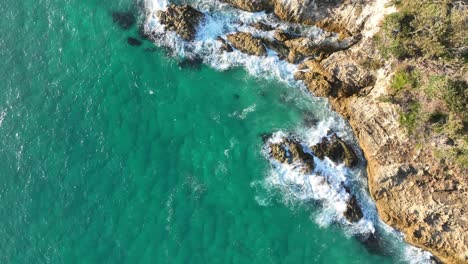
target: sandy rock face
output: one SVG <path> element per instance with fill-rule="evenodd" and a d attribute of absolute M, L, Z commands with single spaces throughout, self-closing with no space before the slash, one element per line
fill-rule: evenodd
<path fill-rule="evenodd" d="M 181 36 L 184 40 L 189 41 L 194 39 L 196 34 L 196 30 L 199 24 L 202 21 L 204 14 L 192 7 L 187 5 L 179 6 L 172 4 L 168 6 L 167 11 L 161 11 L 157 13 L 157 15 L 161 22 L 161 24 L 165 25 L 166 29 L 170 31 L 174 31 Z"/>
<path fill-rule="evenodd" d="M 227 36 L 227 40 L 230 42 L 233 47 L 239 50 L 244 53 L 246 53 L 250 55 L 262 56 L 266 55 L 266 49 L 264 44 L 261 39 L 254 37 L 252 34 L 243 32 L 239 32 L 237 33 L 231 34 Z"/>
<path fill-rule="evenodd" d="M 271 11 L 273 8 L 273 0 L 222 0 L 220 1 L 225 2 L 239 9 L 241 9 L 250 12 Z"/>

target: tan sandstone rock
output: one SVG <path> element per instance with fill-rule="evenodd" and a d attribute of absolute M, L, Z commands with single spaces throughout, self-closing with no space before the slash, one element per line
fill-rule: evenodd
<path fill-rule="evenodd" d="M 204 17 L 203 13 L 188 5 L 178 6 L 174 4 L 170 4 L 165 11 L 161 11 L 157 13 L 157 15 L 164 26 L 165 26 L 166 30 L 174 31 L 184 39 L 184 40 L 189 41 L 194 39 L 196 34 L 196 30 L 198 26 Z"/>
<path fill-rule="evenodd" d="M 239 33 L 234 33 L 227 36 L 227 40 L 230 42 L 233 47 L 239 50 L 244 53 L 251 55 L 262 56 L 266 55 L 266 49 L 264 44 L 261 39 L 254 37 L 252 34 L 243 32 L 237 32 Z"/>

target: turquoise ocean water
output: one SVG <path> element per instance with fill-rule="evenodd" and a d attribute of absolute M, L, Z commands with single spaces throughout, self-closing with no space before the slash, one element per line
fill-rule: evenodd
<path fill-rule="evenodd" d="M 338 224 L 322 228 L 313 219 L 315 205 L 285 200 L 281 190 L 267 188 L 262 183 L 271 171 L 268 160 L 262 155 L 262 134 L 282 130 L 293 130 L 306 124 L 305 117 L 319 120 L 328 115 L 325 104 L 274 80 L 256 79 L 240 68 L 220 72 L 206 66 L 181 67 L 178 60 L 147 41 L 140 47 L 128 46 L 126 37 L 137 37 L 137 27 L 122 31 L 112 20 L 112 11 L 134 9 L 132 0 L 86 0 L 1 0 L 0 5 L 0 88 L 0 263 L 381 263 L 396 263 L 401 256 L 394 254 L 383 256 L 369 253 L 363 244 L 345 233 Z"/>

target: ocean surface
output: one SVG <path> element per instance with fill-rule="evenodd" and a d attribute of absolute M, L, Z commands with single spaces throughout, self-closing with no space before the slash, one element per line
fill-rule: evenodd
<path fill-rule="evenodd" d="M 294 132 L 315 141 L 332 129 L 351 142 L 355 142 L 347 124 L 330 110 L 326 102 L 308 95 L 300 86 L 288 83 L 290 65 L 279 65 L 273 58 L 262 61 L 280 67 L 264 72 L 265 65 L 246 57 L 232 58 L 222 62 L 205 58 L 205 63 L 184 60 L 183 53 L 142 39 L 142 46 L 129 46 L 127 37 L 139 38 L 138 25 L 144 24 L 151 8 L 143 9 L 130 0 L 1 0 L 0 5 L 0 165 L 0 263 L 360 263 L 423 263 L 428 255 L 405 244 L 399 234 L 379 221 L 366 189 L 366 177 L 363 165 L 351 171 L 338 164 L 327 164 L 330 177 L 340 176 L 349 182 L 364 208 L 366 219 L 360 225 L 348 226 L 341 223 L 326 190 L 319 198 L 312 193 L 294 193 L 265 156 L 262 136 L 279 131 Z M 138 21 L 126 30 L 113 21 L 113 12 L 133 12 Z M 377 233 L 385 249 L 375 253 L 357 238 L 373 232 Z"/>

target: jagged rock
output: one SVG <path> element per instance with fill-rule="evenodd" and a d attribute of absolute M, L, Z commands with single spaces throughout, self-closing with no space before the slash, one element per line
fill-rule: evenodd
<path fill-rule="evenodd" d="M 265 31 L 269 31 L 273 30 L 273 27 L 270 25 L 259 22 L 254 22 L 256 23 L 251 23 L 250 26 L 258 30 Z"/>
<path fill-rule="evenodd" d="M 364 25 L 367 18 L 362 16 L 362 11 L 367 1 L 357 0 L 333 0 L 323 1 L 301 0 L 275 0 L 274 13 L 281 19 L 285 21 L 299 23 L 307 25 L 314 25 L 322 28 L 330 32 L 335 32 L 343 39 L 360 31 Z"/>
<path fill-rule="evenodd" d="M 279 41 L 284 42 L 293 38 L 295 37 L 291 34 L 283 30 L 279 29 L 277 29 L 274 34 L 274 38 Z"/>
<path fill-rule="evenodd" d="M 348 167 L 352 167 L 356 166 L 358 162 L 358 158 L 352 147 L 345 142 L 341 139 L 334 133 L 329 139 L 324 137 L 320 143 L 311 147 L 315 155 L 321 159 L 327 157 L 331 160 L 335 162 L 344 162 Z"/>
<path fill-rule="evenodd" d="M 351 194 L 350 193 L 351 196 L 347 204 L 347 207 L 345 212 L 344 213 L 345 218 L 350 222 L 352 223 L 357 222 L 361 219 L 362 219 L 363 215 L 362 211 L 359 205 L 355 196 Z"/>
<path fill-rule="evenodd" d="M 339 40 L 343 40 L 352 36 L 351 32 L 343 25 L 339 22 L 336 22 L 334 19 L 330 18 L 326 18 L 326 19 L 319 21 L 315 24 L 315 26 L 323 29 L 329 32 L 332 32 L 338 34 L 338 38 Z"/>
<path fill-rule="evenodd" d="M 224 39 L 220 37 L 218 37 L 217 40 L 218 41 L 222 43 L 220 50 L 222 52 L 232 52 L 233 50 L 233 49 L 229 43 Z"/>
<path fill-rule="evenodd" d="M 227 35 L 227 38 L 233 47 L 239 50 L 244 53 L 246 53 L 250 55 L 262 56 L 266 55 L 266 49 L 264 44 L 261 39 L 254 37 L 252 34 L 243 32 L 237 32 L 239 33 L 235 33 Z"/>
<path fill-rule="evenodd" d="M 203 13 L 188 5 L 184 5 L 180 6 L 174 4 L 170 4 L 165 11 L 159 11 L 157 15 L 161 22 L 165 26 L 165 30 L 174 31 L 184 39 L 184 40 L 189 41 L 193 40 L 195 38 L 196 32 L 198 26 L 201 22 L 204 16 Z"/>
<path fill-rule="evenodd" d="M 221 1 L 229 4 L 237 8 L 250 12 L 271 11 L 273 10 L 273 1 L 275 0 L 221 0 Z"/>
<path fill-rule="evenodd" d="M 331 74 L 322 67 L 320 63 L 312 60 L 309 60 L 300 65 L 299 68 L 300 70 L 295 73 L 295 79 L 299 80 L 303 80 L 306 84 L 309 90 L 316 96 L 325 97 L 331 95 L 333 92 L 333 86 L 335 79 Z"/>
<path fill-rule="evenodd" d="M 289 54 L 289 50 L 282 42 L 275 40 L 263 39 L 263 43 L 270 49 L 273 50 L 278 53 L 278 57 L 281 59 L 285 59 L 288 55 Z"/>
<path fill-rule="evenodd" d="M 313 156 L 309 153 L 305 152 L 301 144 L 296 140 L 292 138 L 285 138 L 282 142 L 278 143 L 270 144 L 270 153 L 271 157 L 281 163 L 285 163 L 289 164 L 294 163 L 299 163 L 304 166 L 305 173 L 309 173 L 313 171 L 314 165 Z"/>
<path fill-rule="evenodd" d="M 332 9 L 338 7 L 344 0 L 313 1 L 309 0 L 276 0 L 274 7 L 274 13 L 281 19 L 285 21 L 305 24 L 312 25 L 316 21 L 321 20 L 328 17 L 332 14 Z"/>

